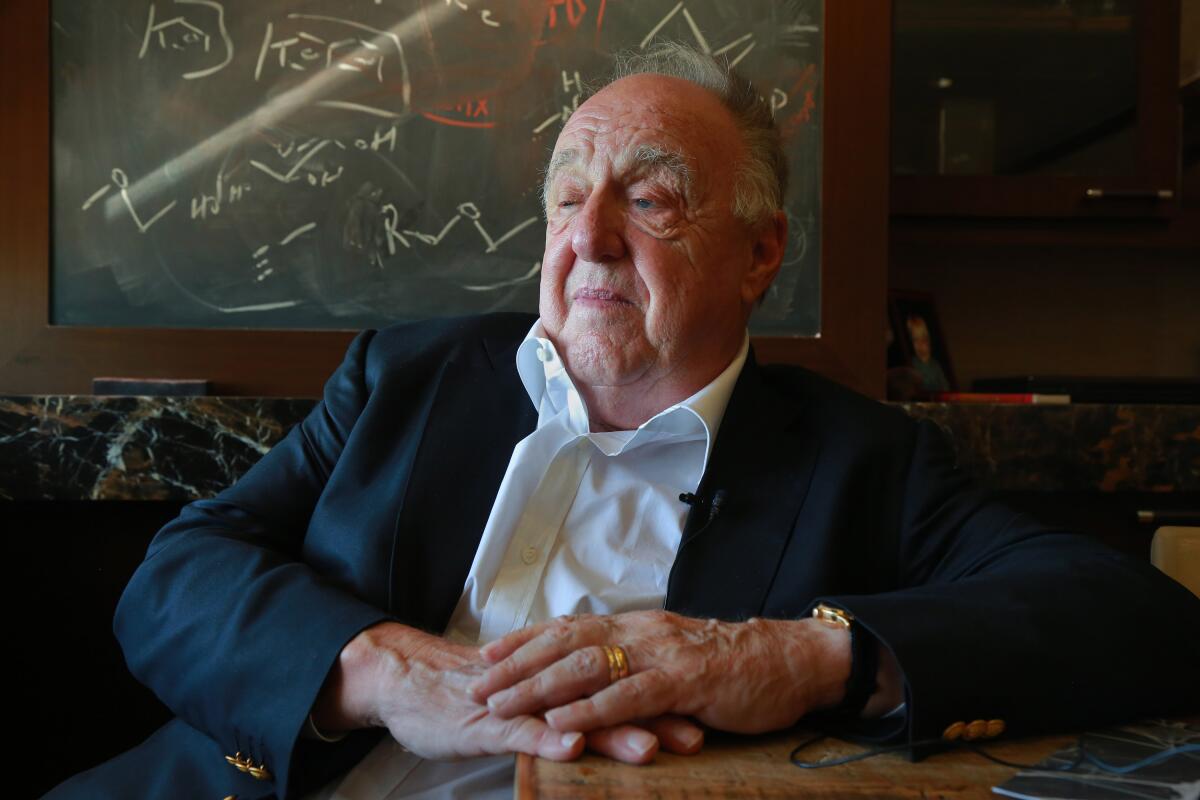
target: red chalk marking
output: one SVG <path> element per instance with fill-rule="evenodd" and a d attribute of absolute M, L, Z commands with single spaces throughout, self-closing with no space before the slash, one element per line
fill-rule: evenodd
<path fill-rule="evenodd" d="M 578 28 L 587 12 L 587 5 L 581 0 L 550 0 L 548 8 L 549 16 L 548 27 L 555 28 L 557 23 L 557 6 L 563 6 L 567 16 L 567 21 L 571 28 Z M 603 1 L 601 7 L 601 16 L 603 9 Z"/>
<path fill-rule="evenodd" d="M 468 128 L 495 128 L 495 122 L 475 122 L 452 119 L 428 112 L 421 112 L 423 116 L 432 121 L 447 125 Z"/>
<path fill-rule="evenodd" d="M 813 89 L 807 89 L 805 92 L 805 98 L 804 103 L 799 115 L 801 123 L 806 123 L 810 121 L 812 112 L 816 109 Z"/>

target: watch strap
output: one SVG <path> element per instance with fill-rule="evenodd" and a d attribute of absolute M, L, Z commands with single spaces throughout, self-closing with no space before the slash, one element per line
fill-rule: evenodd
<path fill-rule="evenodd" d="M 870 698 L 877 690 L 878 656 L 878 642 L 848 611 L 821 602 L 812 611 L 813 617 L 825 623 L 847 628 L 850 636 L 851 668 L 842 702 L 829 711 L 840 717 L 858 717 Z"/>

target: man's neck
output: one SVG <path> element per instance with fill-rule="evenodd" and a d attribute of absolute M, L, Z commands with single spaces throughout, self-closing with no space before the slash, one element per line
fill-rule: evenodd
<path fill-rule="evenodd" d="M 635 430 L 658 413 L 691 397 L 717 378 L 739 354 L 742 342 L 738 341 L 724 357 L 716 362 L 719 366 L 700 372 L 674 371 L 652 377 L 647 376 L 630 384 L 618 385 L 587 385 L 579 381 L 576 386 L 587 408 L 589 427 L 592 432 Z"/>
<path fill-rule="evenodd" d="M 578 387 L 588 410 L 589 427 L 592 432 L 634 430 L 658 413 L 691 395 L 705 384 L 701 384 L 693 391 L 644 392 L 627 386 L 592 387 L 586 386 Z"/>

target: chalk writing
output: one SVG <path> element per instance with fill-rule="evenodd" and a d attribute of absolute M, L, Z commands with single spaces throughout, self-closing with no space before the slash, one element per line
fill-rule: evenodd
<path fill-rule="evenodd" d="M 331 140 L 323 140 L 303 153 L 299 148 L 296 153 L 301 153 L 299 158 L 286 172 L 282 173 L 257 160 L 250 160 L 251 165 L 281 183 L 289 183 L 303 179 L 297 173 L 310 160 L 329 144 Z"/>
<path fill-rule="evenodd" d="M 563 8 L 568 24 L 573 28 L 578 27 L 587 11 L 587 5 L 581 0 L 550 0 L 548 10 L 549 16 L 548 23 L 550 28 L 556 27 L 558 19 L 557 9 Z"/>
<path fill-rule="evenodd" d="M 538 221 L 539 217 L 533 216 L 522 221 L 494 240 L 481 221 L 482 214 L 474 202 L 465 202 L 456 207 L 457 214 L 446 223 L 436 235 L 411 229 L 399 230 L 400 216 L 398 209 L 391 203 L 384 204 L 381 210 L 384 220 L 384 226 L 388 255 L 395 255 L 397 243 L 408 249 L 412 247 L 409 237 L 431 246 L 437 246 L 451 229 L 462 219 L 470 220 L 485 244 L 484 253 L 493 253 L 505 242 L 526 228 Z"/>
<path fill-rule="evenodd" d="M 732 68 L 745 58 L 757 45 L 756 35 L 752 32 L 738 37 L 717 49 L 713 49 L 685 3 L 681 0 L 644 36 L 640 43 L 640 48 L 645 49 L 658 33 L 678 14 L 683 18 L 695 43 L 704 53 L 721 56 L 737 48 L 742 48 L 737 55 L 730 58 L 728 63 Z"/>
<path fill-rule="evenodd" d="M 776 111 L 786 106 L 788 101 L 788 97 L 785 91 L 775 87 L 772 91 L 769 101 L 772 116 L 774 116 Z"/>
<path fill-rule="evenodd" d="M 130 197 L 128 176 L 122 169 L 114 168 L 110 173 L 111 183 L 92 193 L 81 208 L 86 211 L 112 187 L 118 188 L 122 202 L 133 220 L 140 233 L 144 234 L 160 219 L 176 205 L 177 201 L 172 201 L 154 214 L 147 220 L 143 221 Z"/>
<path fill-rule="evenodd" d="M 479 15 L 481 22 L 488 27 L 501 27 L 501 23 L 492 17 L 492 13 L 490 9 L 481 9 Z M 444 0 L 447 7 L 451 6 L 456 7 L 461 11 L 470 12 L 471 8 L 469 4 L 463 0 Z"/>
<path fill-rule="evenodd" d="M 274 267 L 268 266 L 270 259 L 266 257 L 271 245 L 262 245 L 253 252 L 254 263 L 253 268 L 256 272 L 254 281 L 261 282 L 274 273 Z M 316 228 L 316 222 L 310 222 L 296 228 L 280 239 L 278 246 L 284 246 L 306 233 Z"/>
<path fill-rule="evenodd" d="M 790 112 L 783 121 L 780 127 L 781 135 L 786 138 L 794 135 L 800 126 L 810 123 L 816 110 L 816 95 L 818 79 L 816 68 L 814 64 L 808 64 L 790 87 L 788 92 L 792 96 L 803 96 L 798 109 Z"/>
<path fill-rule="evenodd" d="M 174 6 L 183 6 L 191 15 L 180 14 L 157 22 L 157 3 L 150 3 L 147 22 L 138 57 L 139 61 L 145 57 L 152 41 L 156 41 L 159 50 L 199 51 L 210 61 L 213 54 L 220 54 L 220 60 L 210 66 L 183 73 L 183 79 L 188 80 L 202 78 L 220 71 L 232 61 L 234 54 L 234 45 L 226 26 L 223 6 L 214 0 L 173 0 Z M 207 24 L 215 27 L 215 38 L 202 27 Z"/>
<path fill-rule="evenodd" d="M 261 80 L 266 66 L 285 72 L 307 73 L 313 70 L 336 73 L 343 79 L 359 76 L 377 86 L 391 80 L 398 80 L 401 90 L 399 94 L 405 108 L 411 98 L 411 84 L 400 37 L 397 33 L 369 26 L 352 20 L 322 15 L 291 13 L 286 16 L 292 26 L 304 28 L 287 33 L 277 33 L 274 22 L 267 22 L 254 73 L 255 82 Z M 354 111 L 389 118 L 398 118 L 403 108 L 392 108 L 322 96 L 314 105 Z M 346 91 L 345 85 L 340 80 L 335 83 L 321 85 L 322 93 L 327 94 L 332 90 Z M 378 91 L 371 91 L 371 97 L 381 96 Z"/>
<path fill-rule="evenodd" d="M 55 131 L 56 192 L 69 203 L 55 205 L 57 266 L 69 278 L 75 263 L 112 271 L 129 304 L 100 300 L 84 312 L 150 323 L 221 324 L 219 314 L 242 313 L 246 324 L 317 326 L 531 305 L 542 252 L 535 172 L 554 136 L 583 102 L 585 81 L 604 73 L 607 54 L 671 37 L 733 63 L 753 78 L 798 164 L 814 164 L 820 157 L 820 0 L 638 0 L 606 7 L 606 0 L 312 0 L 238 4 L 223 0 L 107 0 L 103 5 L 54 0 L 50 30 L 59 54 L 54 74 L 67 110 Z M 775 323 L 802 306 L 791 286 L 813 287 L 820 241 L 819 193 L 812 189 L 809 169 L 789 192 L 791 230 L 784 278 L 773 306 L 759 310 Z"/>
<path fill-rule="evenodd" d="M 438 112 L 428 111 L 422 112 L 422 116 L 432 121 L 442 124 L 456 127 L 485 129 L 495 127 L 495 122 L 490 119 L 489 98 L 475 98 L 459 102 L 451 106 L 443 106 L 438 108 Z M 453 113 L 458 116 L 449 116 Z"/>
<path fill-rule="evenodd" d="M 578 29 L 584 21 L 589 9 L 588 5 L 582 0 L 549 0 L 548 7 L 547 28 L 554 29 L 558 26 L 559 16 L 560 8 L 570 29 Z M 596 10 L 596 17 L 595 30 L 597 35 L 601 29 L 606 6 L 606 0 L 601 0 L 592 3 Z"/>
<path fill-rule="evenodd" d="M 545 119 L 533 129 L 533 134 L 539 134 L 556 123 L 565 124 L 570 117 L 578 107 L 583 89 L 583 85 L 578 71 L 561 70 L 561 90 L 569 99 L 561 105 L 560 110 Z"/>
<path fill-rule="evenodd" d="M 484 117 L 488 116 L 488 102 L 487 98 L 481 98 L 472 102 L 469 100 L 465 103 L 460 103 L 455 106 L 455 110 L 464 114 L 467 118 Z"/>
<path fill-rule="evenodd" d="M 261 78 L 263 64 L 270 50 L 276 51 L 279 67 L 302 72 L 314 65 L 356 72 L 371 71 L 377 81 L 383 83 L 383 58 L 377 46 L 369 40 L 353 37 L 332 41 L 301 31 L 298 35 L 272 41 L 273 23 L 268 23 L 255 74 L 256 81 Z"/>
<path fill-rule="evenodd" d="M 541 266 L 541 262 L 539 259 L 528 272 L 516 278 L 496 282 L 487 284 L 478 284 L 464 285 L 462 288 L 475 292 L 493 291 L 502 288 L 513 286 L 535 280 L 540 272 Z"/>
<path fill-rule="evenodd" d="M 397 126 L 393 124 L 385 127 L 376 126 L 370 141 L 363 138 L 354 139 L 354 146 L 360 150 L 380 151 L 385 145 L 390 153 L 395 151 Z"/>
<path fill-rule="evenodd" d="M 805 211 L 801 217 L 785 207 L 785 214 L 788 219 L 789 240 L 783 263 L 785 265 L 796 265 L 802 263 L 808 255 L 810 243 L 810 231 L 815 230 L 817 221 L 815 216 L 811 210 Z"/>
<path fill-rule="evenodd" d="M 191 198 L 191 219 L 206 219 L 210 214 L 215 216 L 220 214 L 225 203 L 233 204 L 241 200 L 252 187 L 250 183 L 246 182 L 227 184 L 228 179 L 232 173 L 223 174 L 218 173 L 215 180 L 215 188 L 214 193 L 210 195 L 203 192 Z"/>

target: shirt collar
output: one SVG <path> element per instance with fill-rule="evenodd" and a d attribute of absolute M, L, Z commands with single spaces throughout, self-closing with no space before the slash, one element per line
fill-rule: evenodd
<path fill-rule="evenodd" d="M 519 375 L 539 416 L 538 428 L 563 414 L 565 423 L 578 435 L 587 435 L 590 427 L 586 406 L 539 319 L 534 324 L 517 350 L 516 363 Z M 663 435 L 685 435 L 693 431 L 698 421 L 706 441 L 705 466 L 712 451 L 719 428 L 738 378 L 748 356 L 749 335 L 747 330 L 737 354 L 721 373 L 708 384 L 689 397 L 660 411 L 640 426 L 636 432 L 624 432 L 631 439 L 658 438 Z"/>

